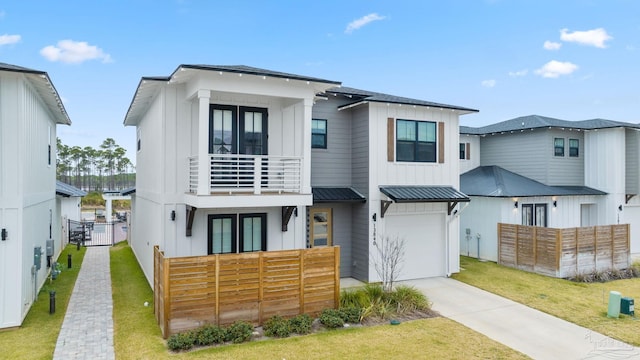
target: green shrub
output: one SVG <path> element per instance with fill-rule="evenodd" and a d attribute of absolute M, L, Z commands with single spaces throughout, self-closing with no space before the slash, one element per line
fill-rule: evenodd
<path fill-rule="evenodd" d="M 340 307 L 353 307 L 364 308 L 370 304 L 370 300 L 368 295 L 363 289 L 359 288 L 357 289 L 345 289 L 341 291 L 340 300 Z"/>
<path fill-rule="evenodd" d="M 271 337 L 277 337 L 282 338 L 287 337 L 291 335 L 291 329 L 289 321 L 278 315 L 276 315 L 266 320 L 263 326 L 264 335 Z"/>
<path fill-rule="evenodd" d="M 319 318 L 320 322 L 327 328 L 332 329 L 338 328 L 344 326 L 344 322 L 339 311 L 335 309 L 324 309 L 321 314 Z"/>
<path fill-rule="evenodd" d="M 310 333 L 313 321 L 313 319 L 307 314 L 301 314 L 289 319 L 290 330 L 294 333 L 301 334 L 301 335 Z"/>
<path fill-rule="evenodd" d="M 245 342 L 251 339 L 253 331 L 253 326 L 247 322 L 241 321 L 236 321 L 226 329 L 226 333 L 225 340 L 230 341 L 234 343 L 240 343 Z"/>
<path fill-rule="evenodd" d="M 365 293 L 368 299 L 369 299 L 369 303 L 373 303 L 375 302 L 382 301 L 386 298 L 385 292 L 381 284 L 367 283 L 362 289 Z"/>
<path fill-rule="evenodd" d="M 226 331 L 224 328 L 214 325 L 209 325 L 199 328 L 195 334 L 196 338 L 196 345 L 206 346 L 223 343 L 225 340 L 226 335 Z"/>
<path fill-rule="evenodd" d="M 390 304 L 395 307 L 398 314 L 401 314 L 409 312 L 427 310 L 431 307 L 427 297 L 420 291 L 411 286 L 401 285 L 396 287 L 390 295 Z"/>
<path fill-rule="evenodd" d="M 361 307 L 349 306 L 351 307 L 341 307 L 339 310 L 340 317 L 342 318 L 345 323 L 351 323 L 353 324 L 360 323 L 361 319 L 361 316 L 363 312 Z"/>
<path fill-rule="evenodd" d="M 191 349 L 194 345 L 196 340 L 194 334 L 191 332 L 183 332 L 185 333 L 180 333 L 172 335 L 168 340 L 167 343 L 168 348 L 173 351 L 187 350 Z"/>

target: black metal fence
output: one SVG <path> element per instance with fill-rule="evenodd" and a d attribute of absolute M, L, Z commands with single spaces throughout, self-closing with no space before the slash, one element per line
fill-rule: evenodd
<path fill-rule="evenodd" d="M 68 220 L 68 228 L 69 242 L 79 244 L 83 246 L 113 246 L 114 244 L 127 239 L 128 226 L 126 221 L 119 221 L 110 223 L 89 221 L 80 221 Z"/>

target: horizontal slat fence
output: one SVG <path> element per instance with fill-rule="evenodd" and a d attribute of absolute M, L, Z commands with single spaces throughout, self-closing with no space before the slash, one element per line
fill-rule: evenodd
<path fill-rule="evenodd" d="M 339 277 L 339 247 L 330 247 L 307 249 L 236 254 L 225 254 L 191 257 L 166 258 L 156 245 L 154 251 L 154 308 L 157 321 L 165 338 L 175 333 L 196 328 L 206 324 L 226 325 L 242 319 L 258 326 L 274 315 L 289 317 L 304 313 L 315 315 L 327 308 L 338 307 L 340 290 Z"/>
<path fill-rule="evenodd" d="M 503 265 L 555 277 L 565 278 L 581 274 L 613 269 L 624 269 L 630 266 L 630 238 L 628 224 L 559 229 L 498 223 L 498 262 Z"/>

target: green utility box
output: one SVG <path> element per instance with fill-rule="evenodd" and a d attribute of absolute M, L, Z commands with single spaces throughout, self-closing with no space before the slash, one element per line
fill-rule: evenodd
<path fill-rule="evenodd" d="M 620 312 L 622 314 L 630 315 L 631 316 L 635 316 L 634 313 L 634 299 L 632 298 L 626 297 L 622 297 L 621 299 Z"/>

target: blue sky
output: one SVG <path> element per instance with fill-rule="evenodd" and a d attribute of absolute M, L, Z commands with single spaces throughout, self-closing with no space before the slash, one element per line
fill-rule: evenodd
<path fill-rule="evenodd" d="M 393 1 L 358 0 L 348 1 L 242 1 L 169 0 L 87 1 L 40 1 L 23 0 L 0 3 L 0 62 L 47 71 L 62 98 L 73 124 L 59 127 L 58 135 L 66 145 L 97 146 L 109 136 L 128 150 L 127 155 L 135 162 L 135 130 L 121 124 L 141 76 L 167 76 L 181 64 L 245 65 L 339 81 L 345 86 L 478 109 L 479 113 L 461 117 L 461 125 L 480 126 L 522 116 L 535 114 L 569 120 L 599 118 L 638 123 L 640 116 L 640 1 L 608 0 L 519 1 L 511 0 Z"/>

